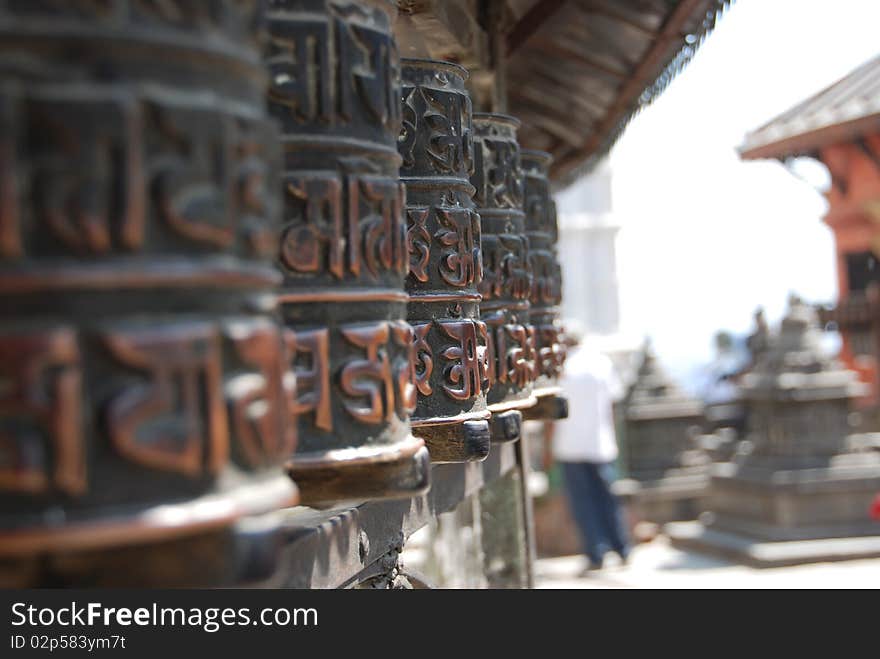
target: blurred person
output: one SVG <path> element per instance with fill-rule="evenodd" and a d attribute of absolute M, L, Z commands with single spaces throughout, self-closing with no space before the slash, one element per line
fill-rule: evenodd
<path fill-rule="evenodd" d="M 601 569 L 607 552 L 615 552 L 625 564 L 629 556 L 630 545 L 620 504 L 611 490 L 618 451 L 612 405 L 623 396 L 623 387 L 609 358 L 597 350 L 590 340 L 581 338 L 576 326 L 566 328 L 569 350 L 561 385 L 569 401 L 569 415 L 567 419 L 554 423 L 548 434 L 552 442 L 552 457 L 560 464 L 571 511 L 580 534 L 583 547 L 589 562 L 585 572 Z"/>

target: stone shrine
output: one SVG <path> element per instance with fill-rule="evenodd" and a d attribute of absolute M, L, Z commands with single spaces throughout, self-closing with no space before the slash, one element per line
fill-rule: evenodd
<path fill-rule="evenodd" d="M 880 455 L 867 449 L 866 436 L 850 434 L 850 402 L 863 393 L 864 385 L 858 382 L 857 374 L 821 354 L 820 334 L 815 311 L 794 296 L 779 331 L 769 337 L 768 348 L 759 355 L 753 369 L 742 378 L 742 398 L 748 408 L 749 430 L 732 461 L 713 466 L 709 494 L 709 513 L 699 522 L 668 524 L 666 529 L 676 546 L 719 552 L 760 567 L 880 555 L 880 522 L 870 520 L 869 511 L 874 494 L 880 490 Z"/>
<path fill-rule="evenodd" d="M 703 420 L 703 404 L 698 400 L 690 397 L 671 380 L 658 363 L 650 344 L 645 344 L 637 377 L 623 404 L 625 439 L 623 448 L 627 477 L 614 483 L 614 491 L 628 507 L 632 519 L 658 523 L 696 518 L 701 510 L 708 480 L 708 457 L 696 448 L 694 439 L 699 433 Z"/>

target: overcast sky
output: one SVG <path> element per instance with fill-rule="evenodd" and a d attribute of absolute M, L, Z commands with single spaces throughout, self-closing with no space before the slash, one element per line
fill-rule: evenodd
<path fill-rule="evenodd" d="M 771 322 L 781 317 L 789 290 L 815 302 L 834 300 L 836 289 L 831 231 L 820 221 L 827 207 L 823 197 L 776 162 L 741 162 L 735 150 L 746 133 L 844 75 L 879 52 L 880 0 L 738 0 L 725 14 L 688 67 L 655 103 L 632 122 L 611 154 L 613 210 L 623 226 L 618 239 L 622 331 L 637 336 L 650 335 L 662 361 L 681 378 L 712 357 L 712 334 L 721 327 L 740 333 L 749 330 L 754 307 L 763 305 Z"/>

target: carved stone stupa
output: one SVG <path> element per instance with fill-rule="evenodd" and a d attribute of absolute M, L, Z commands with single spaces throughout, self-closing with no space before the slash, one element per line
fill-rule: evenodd
<path fill-rule="evenodd" d="M 703 420 L 703 407 L 700 401 L 690 397 L 673 382 L 660 366 L 650 346 L 643 347 L 642 362 L 635 382 L 628 393 L 624 407 L 625 453 L 628 477 L 614 483 L 615 491 L 629 507 L 634 518 L 658 523 L 695 518 L 700 513 L 708 479 L 708 458 L 696 448 L 695 440 Z"/>
<path fill-rule="evenodd" d="M 869 518 L 871 501 L 880 488 L 880 454 L 860 449 L 866 437 L 850 434 L 850 402 L 863 391 L 855 373 L 823 355 L 815 311 L 794 296 L 781 326 L 742 381 L 742 398 L 748 408 L 749 430 L 733 461 L 714 465 L 710 486 L 709 513 L 702 522 L 667 526 L 667 530 L 676 545 L 724 552 L 746 562 L 764 566 L 880 555 L 880 523 Z"/>

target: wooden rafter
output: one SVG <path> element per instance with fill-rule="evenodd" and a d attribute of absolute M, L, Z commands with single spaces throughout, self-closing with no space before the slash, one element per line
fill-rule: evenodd
<path fill-rule="evenodd" d="M 554 168 L 559 173 L 569 170 L 600 146 L 624 115 L 629 107 L 634 105 L 645 88 L 657 74 L 657 70 L 667 56 L 670 45 L 679 39 L 685 25 L 692 17 L 701 4 L 704 4 L 703 0 L 683 0 L 675 8 L 657 35 L 652 44 L 633 71 L 629 78 L 618 91 L 616 100 L 608 109 L 585 143 L 579 148 L 570 148 L 567 153 L 558 160 Z"/>
<path fill-rule="evenodd" d="M 511 55 L 533 35 L 560 9 L 566 4 L 568 0 L 538 0 L 533 7 L 526 12 L 507 34 L 506 43 L 507 56 Z"/>
<path fill-rule="evenodd" d="M 534 48 L 549 56 L 571 61 L 575 63 L 595 71 L 606 74 L 608 76 L 617 80 L 624 80 L 627 76 L 627 72 L 607 65 L 567 45 L 559 40 L 552 40 L 541 38 L 533 41 L 529 48 Z"/>

